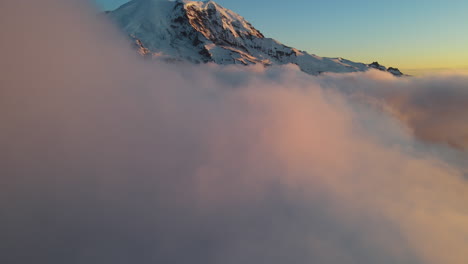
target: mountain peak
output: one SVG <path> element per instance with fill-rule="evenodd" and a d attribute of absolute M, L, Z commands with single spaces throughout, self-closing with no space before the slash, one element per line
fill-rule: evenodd
<path fill-rule="evenodd" d="M 231 10 L 225 8 L 213 1 L 163 0 L 133 0 L 108 14 L 126 33 L 134 39 L 140 53 L 158 58 L 181 60 L 197 63 L 213 62 L 219 64 L 258 64 L 269 65 L 296 64 L 304 72 L 315 75 L 325 72 L 348 72 L 365 71 L 371 68 L 383 70 L 384 66 L 373 64 L 368 65 L 339 58 L 327 58 L 309 54 L 287 46 L 271 38 L 267 38 L 244 18 Z M 399 72 L 392 69 L 391 73 L 395 75 Z"/>
<path fill-rule="evenodd" d="M 252 37 L 263 38 L 264 36 L 248 22 L 244 18 L 229 10 L 224 8 L 212 1 L 198 2 L 190 1 L 192 2 L 186 2 L 185 7 L 186 13 L 191 25 L 198 31 L 202 33 L 207 38 L 214 42 L 224 42 L 240 44 L 238 39 L 242 39 L 245 37 Z"/>

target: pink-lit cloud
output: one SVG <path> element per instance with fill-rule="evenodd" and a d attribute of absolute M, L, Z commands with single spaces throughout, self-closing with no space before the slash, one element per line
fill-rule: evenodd
<path fill-rule="evenodd" d="M 438 263 L 464 264 L 468 258 L 468 192 L 463 135 L 466 130 L 463 115 L 466 111 L 466 75 L 399 79 L 377 72 L 311 77 L 290 66 L 272 68 L 222 67 L 215 65 L 169 65 L 141 60 L 113 27 L 101 17 L 96 17 L 91 9 L 77 1 L 53 0 L 35 1 L 21 0 L 3 3 L 0 13 L 1 94 L 0 99 L 0 229 L 2 236 L 0 262 L 5 263 L 164 263 Z"/>

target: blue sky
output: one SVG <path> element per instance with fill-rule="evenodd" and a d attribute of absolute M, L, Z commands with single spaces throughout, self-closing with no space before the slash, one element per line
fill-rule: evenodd
<path fill-rule="evenodd" d="M 399 67 L 403 69 L 468 68 L 468 0 L 343 0 L 291 0 L 287 1 L 273 0 L 216 0 L 219 4 L 242 15 L 264 34 L 290 46 L 322 56 L 341 57 L 364 62 L 378 61 L 384 64 Z M 125 0 L 95 0 L 102 9 L 112 9 L 126 2 Z"/>

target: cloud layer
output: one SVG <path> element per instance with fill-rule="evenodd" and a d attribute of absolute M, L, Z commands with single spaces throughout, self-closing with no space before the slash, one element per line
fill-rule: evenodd
<path fill-rule="evenodd" d="M 468 75 L 454 74 L 449 73 L 430 76 L 400 79 L 391 77 L 377 72 L 370 72 L 366 74 L 332 75 L 324 79 L 325 88 L 329 84 L 356 97 L 381 105 L 405 123 L 417 137 L 428 141 L 447 144 L 460 149 L 468 149 L 468 123 L 464 117 L 468 111 Z"/>
<path fill-rule="evenodd" d="M 140 60 L 114 28 L 79 1 L 44 0 L 40 1 L 19 0 L 1 3 L 0 22 L 1 38 L 0 157 L 1 263 L 8 263 L 258 263 L 464 263 L 468 257 L 468 184 L 464 176 L 466 172 L 467 125 L 462 116 L 467 113 L 467 77 L 463 75 L 400 79 L 378 72 L 314 77 L 303 74 L 293 66 L 272 68 L 169 65 Z"/>

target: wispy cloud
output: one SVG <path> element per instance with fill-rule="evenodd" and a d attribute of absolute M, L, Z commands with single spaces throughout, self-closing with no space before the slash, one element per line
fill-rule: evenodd
<path fill-rule="evenodd" d="M 456 73 L 461 74 L 467 74 L 468 72 L 468 66 L 458 66 L 460 67 L 452 68 L 415 68 L 403 69 L 402 71 L 406 74 L 417 76 L 421 76 L 439 74 L 448 74 L 446 73 L 452 74 Z"/>

